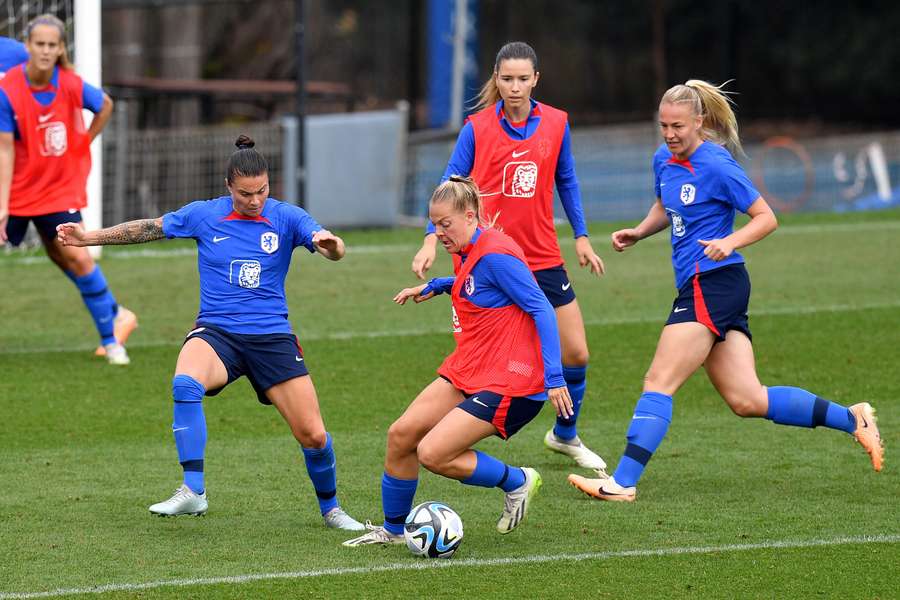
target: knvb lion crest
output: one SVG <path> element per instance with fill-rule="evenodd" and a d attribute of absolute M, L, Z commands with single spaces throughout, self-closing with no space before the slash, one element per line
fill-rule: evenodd
<path fill-rule="evenodd" d="M 680 199 L 683 205 L 688 205 L 694 202 L 696 191 L 695 187 L 691 184 L 684 184 L 681 188 L 680 195 Z"/>
<path fill-rule="evenodd" d="M 40 143 L 40 152 L 42 156 L 60 156 L 66 153 L 67 147 L 67 132 L 65 124 L 61 122 L 50 122 L 38 126 L 38 130 Z"/>
<path fill-rule="evenodd" d="M 470 274 L 466 279 L 464 285 L 465 291 L 468 296 L 472 296 L 475 291 L 475 281 L 474 276 Z"/>
<path fill-rule="evenodd" d="M 279 239 L 276 233 L 270 231 L 262 234 L 260 238 L 260 246 L 262 250 L 269 254 L 275 253 L 279 246 Z"/>

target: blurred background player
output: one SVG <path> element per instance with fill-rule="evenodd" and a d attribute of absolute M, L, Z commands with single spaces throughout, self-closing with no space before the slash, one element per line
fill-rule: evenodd
<path fill-rule="evenodd" d="M 496 529 L 506 535 L 520 523 L 542 482 L 537 470 L 512 466 L 470 447 L 493 434 L 506 440 L 537 416 L 547 398 L 561 415 L 572 416 L 572 404 L 562 373 L 555 312 L 533 278 L 523 251 L 510 237 L 493 228 L 483 229 L 479 226 L 481 216 L 479 190 L 471 179 L 452 176 L 435 190 L 429 205 L 436 236 L 448 252 L 454 255 L 455 277 L 432 279 L 429 283 L 400 291 L 393 300 L 401 305 L 411 298 L 418 303 L 442 293 L 451 293 L 455 348 L 438 370 L 439 377 L 426 387 L 389 429 L 382 487 L 384 525 L 343 544 L 347 546 L 402 543 L 404 522 L 412 506 L 418 480 L 419 463 L 434 473 L 474 486 L 501 488 L 506 493 L 503 510 Z"/>
<path fill-rule="evenodd" d="M 4 77 L 6 71 L 17 65 L 27 62 L 29 57 L 28 52 L 24 45 L 18 41 L 4 36 L 0 36 L 0 80 Z"/>
<path fill-rule="evenodd" d="M 625 452 L 611 478 L 587 479 L 579 475 L 569 475 L 570 482 L 586 493 L 601 500 L 634 501 L 636 485 L 646 465 L 664 438 L 672 417 L 673 394 L 702 365 L 715 388 L 738 417 L 764 417 L 779 424 L 803 427 L 823 426 L 851 433 L 867 451 L 876 472 L 882 469 L 883 451 L 873 409 L 867 402 L 845 408 L 798 387 L 764 387 L 758 379 L 747 315 L 751 283 L 741 255 L 736 250 L 757 242 L 777 228 L 776 216 L 731 155 L 742 152 L 736 119 L 727 96 L 720 88 L 701 80 L 690 80 L 665 92 L 659 105 L 659 122 L 665 143 L 654 153 L 653 164 L 657 199 L 640 225 L 612 233 L 613 248 L 620 252 L 671 225 L 672 258 L 678 294 L 661 335 L 629 428 Z M 734 232 L 735 209 L 750 215 L 750 221 Z"/>
<path fill-rule="evenodd" d="M 66 52 L 64 23 L 52 15 L 42 15 L 29 22 L 26 32 L 27 63 L 9 68 L 0 82 L 0 241 L 18 245 L 24 239 L 29 222 L 34 222 L 48 256 L 77 286 L 102 340 L 97 354 L 104 354 L 111 364 L 126 365 L 131 361 L 123 345 L 137 324 L 134 314 L 117 303 L 100 268 L 85 248 L 63 247 L 56 239 L 56 226 L 64 222 L 82 220 L 79 210 L 87 205 L 86 182 L 91 167 L 90 144 L 102 131 L 113 110 L 112 100 L 99 89 L 85 83 L 71 69 Z M 82 107 L 96 113 L 88 130 L 83 124 Z"/>
<path fill-rule="evenodd" d="M 139 220 L 85 233 L 79 223 L 60 224 L 59 237 L 64 245 L 78 246 L 140 243 L 163 238 L 192 238 L 197 242 L 201 297 L 199 315 L 179 354 L 172 384 L 174 404 L 173 433 L 185 480 L 170 499 L 148 507 L 151 513 L 167 516 L 204 514 L 208 508 L 204 479 L 204 459 L 207 431 L 202 402 L 204 395 L 215 395 L 240 376 L 247 375 L 262 405 L 275 405 L 300 444 L 326 526 L 359 531 L 364 527 L 340 508 L 336 495 L 336 471 L 332 439 L 324 427 L 315 390 L 298 341 L 288 320 L 284 284 L 294 248 L 301 246 L 337 262 L 344 256 L 344 242 L 323 228 L 301 208 L 269 198 L 268 164 L 249 137 L 240 136 L 226 167 L 226 186 L 230 195 L 206 201 L 196 201 L 156 219 Z"/>
<path fill-rule="evenodd" d="M 605 473 L 606 463 L 580 440 L 576 426 L 586 388 L 586 377 L 589 355 L 582 315 L 560 251 L 553 219 L 553 191 L 554 181 L 575 236 L 575 248 L 579 263 L 599 277 L 604 271 L 603 261 L 592 250 L 583 213 L 566 113 L 530 98 L 540 75 L 535 51 L 525 42 L 511 42 L 502 47 L 496 57 L 493 73 L 480 92 L 477 113 L 471 116 L 463 127 L 443 177 L 458 174 L 472 177 L 481 191 L 485 218 L 497 228 L 513 238 L 521 247 L 538 284 L 555 310 L 562 350 L 563 373 L 574 404 L 574 415 L 558 416 L 553 428 L 546 433 L 544 443 L 550 449 L 570 456 L 582 467 Z M 412 269 L 421 279 L 434 262 L 437 241 L 433 225 L 429 224 L 422 247 L 413 259 Z"/>

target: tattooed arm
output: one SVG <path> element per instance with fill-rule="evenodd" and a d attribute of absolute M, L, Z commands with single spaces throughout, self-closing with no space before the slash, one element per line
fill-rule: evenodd
<path fill-rule="evenodd" d="M 57 235 L 63 246 L 80 246 L 121 245 L 142 243 L 164 238 L 162 223 L 162 217 L 154 219 L 144 219 L 131 221 L 107 228 L 86 232 L 80 223 L 65 223 L 57 226 Z"/>

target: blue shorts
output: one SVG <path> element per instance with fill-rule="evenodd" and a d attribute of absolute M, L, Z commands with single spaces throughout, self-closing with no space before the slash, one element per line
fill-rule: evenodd
<path fill-rule="evenodd" d="M 694 275 L 679 291 L 666 325 L 687 322 L 698 322 L 704 325 L 714 333 L 717 342 L 724 341 L 726 333 L 730 330 L 739 330 L 752 340 L 747 314 L 751 287 L 749 276 L 743 263 L 726 266 Z"/>
<path fill-rule="evenodd" d="M 512 397 L 485 390 L 467 396 L 457 407 L 479 419 L 493 424 L 497 431 L 497 436 L 503 439 L 508 439 L 537 416 L 545 402 L 540 400 L 534 400 L 524 397 Z"/>
<path fill-rule="evenodd" d="M 243 375 L 247 376 L 257 395 L 259 402 L 266 405 L 272 404 L 264 394 L 268 389 L 284 381 L 309 374 L 298 339 L 295 335 L 287 333 L 259 334 L 257 335 L 229 333 L 217 328 L 198 324 L 198 327 L 190 332 L 185 339 L 200 338 L 210 344 L 225 366 L 228 374 L 228 382 L 220 388 L 205 391 L 207 396 L 213 396 L 217 394 L 229 384 Z"/>
<path fill-rule="evenodd" d="M 538 285 L 554 308 L 566 305 L 572 302 L 576 299 L 575 293 L 564 266 L 560 265 L 552 268 L 535 271 L 533 273 L 537 281 Z"/>
<path fill-rule="evenodd" d="M 56 226 L 68 222 L 82 222 L 81 212 L 77 210 L 72 210 L 34 216 L 9 216 L 6 232 L 10 244 L 17 246 L 21 243 L 27 232 L 28 224 L 33 221 L 42 238 L 47 241 L 55 239 L 57 235 Z"/>

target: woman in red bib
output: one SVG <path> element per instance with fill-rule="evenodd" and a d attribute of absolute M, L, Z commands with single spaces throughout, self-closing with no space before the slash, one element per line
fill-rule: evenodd
<path fill-rule="evenodd" d="M 503 511 L 496 527 L 501 534 L 510 533 L 521 521 L 542 482 L 537 470 L 507 465 L 490 455 L 471 449 L 478 441 L 494 435 L 506 440 L 534 418 L 548 399 L 562 416 L 572 415 L 572 402 L 563 378 L 555 312 L 530 272 L 524 251 L 508 236 L 494 228 L 481 228 L 479 190 L 471 179 L 453 176 L 437 188 L 430 202 L 430 216 L 443 247 L 454 256 L 455 277 L 432 279 L 429 283 L 401 290 L 393 300 L 402 305 L 410 298 L 418 303 L 443 293 L 451 294 L 453 331 L 457 347 L 438 368 L 439 377 L 427 386 L 389 429 L 382 488 L 384 525 L 346 542 L 346 546 L 403 543 L 403 527 L 415 495 L 420 464 L 432 472 L 474 486 L 501 488 L 506 493 Z"/>
<path fill-rule="evenodd" d="M 26 48 L 30 57 L 25 64 L 9 69 L 0 83 L 0 241 L 18 245 L 23 240 L 30 222 L 35 224 L 48 256 L 77 286 L 94 320 L 101 342 L 96 353 L 104 354 L 111 364 L 124 365 L 130 362 L 123 343 L 136 325 L 135 314 L 118 305 L 108 288 L 104 275 L 85 248 L 63 247 L 56 238 L 56 225 L 70 221 L 81 222 L 80 210 L 87 205 L 86 182 L 91 167 L 90 144 L 103 129 L 113 110 L 112 100 L 99 89 L 84 83 L 71 69 L 66 52 L 64 23 L 52 15 L 42 15 L 29 22 L 26 33 Z M 82 109 L 90 110 L 96 114 L 88 129 L 83 122 Z"/>
<path fill-rule="evenodd" d="M 582 267 L 588 266 L 597 277 L 604 272 L 604 264 L 591 247 L 583 214 L 566 113 L 530 98 L 540 76 L 535 51 L 524 42 L 511 42 L 502 47 L 496 57 L 493 74 L 482 88 L 476 113 L 469 117 L 461 131 L 443 178 L 447 180 L 452 173 L 471 176 L 480 188 L 487 221 L 516 241 L 522 249 L 540 287 L 555 310 L 561 344 L 564 376 L 575 407 L 573 416 L 558 416 L 555 425 L 544 437 L 544 443 L 551 450 L 568 455 L 581 466 L 605 474 L 605 461 L 582 442 L 577 433 L 576 424 L 585 390 L 589 355 L 582 315 L 564 265 L 554 224 L 553 189 L 555 184 L 575 237 L 575 252 Z M 423 244 L 413 261 L 412 270 L 421 279 L 434 262 L 437 237 L 430 223 Z"/>

